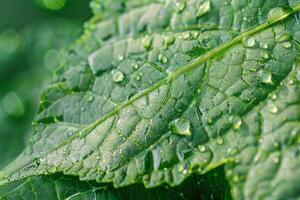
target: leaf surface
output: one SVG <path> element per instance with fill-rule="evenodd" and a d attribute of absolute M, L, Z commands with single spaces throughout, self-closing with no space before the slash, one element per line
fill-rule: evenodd
<path fill-rule="evenodd" d="M 92 20 L 85 34 L 78 43 L 65 57 L 65 65 L 59 69 L 54 83 L 43 94 L 41 106 L 35 120 L 35 133 L 32 144 L 13 162 L 1 171 L 0 185 L 6 184 L 26 177 L 61 172 L 67 175 L 79 176 L 81 180 L 95 180 L 100 183 L 112 182 L 116 188 L 142 182 L 147 187 L 154 187 L 166 183 L 172 186 L 177 186 L 193 173 L 203 174 L 223 164 L 227 164 L 229 180 L 233 181 L 233 193 L 236 198 L 254 199 L 273 195 L 271 199 L 280 199 L 284 195 L 290 197 L 298 196 L 297 184 L 287 187 L 279 187 L 285 183 L 299 183 L 297 172 L 299 137 L 297 126 L 299 117 L 298 107 L 299 97 L 298 93 L 297 59 L 299 34 L 298 11 L 300 7 L 298 1 L 277 0 L 257 1 L 196 1 L 156 2 L 144 1 L 139 4 L 121 4 L 124 9 L 116 14 L 114 8 L 108 9 L 108 18 L 96 22 Z M 270 185 L 270 189 L 261 191 L 256 189 L 259 184 Z M 282 159 L 287 166 L 281 165 Z"/>

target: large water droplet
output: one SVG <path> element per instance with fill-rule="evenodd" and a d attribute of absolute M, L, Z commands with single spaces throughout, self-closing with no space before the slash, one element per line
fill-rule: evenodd
<path fill-rule="evenodd" d="M 265 51 L 263 52 L 262 53 L 262 58 L 266 60 L 270 58 L 270 56 L 269 52 Z"/>
<path fill-rule="evenodd" d="M 92 102 L 94 100 L 94 96 L 90 95 L 92 96 L 89 96 L 87 100 L 89 101 L 87 102 Z"/>
<path fill-rule="evenodd" d="M 137 63 L 134 63 L 132 66 L 133 69 L 137 70 L 139 67 Z"/>
<path fill-rule="evenodd" d="M 112 70 L 112 78 L 114 82 L 119 82 L 123 81 L 124 77 L 124 75 L 121 71 L 117 70 Z"/>
<path fill-rule="evenodd" d="M 276 114 L 278 111 L 278 107 L 275 105 L 271 105 L 270 108 L 270 112 L 274 114 Z"/>
<path fill-rule="evenodd" d="M 278 20 L 284 17 L 287 13 L 287 12 L 284 8 L 280 7 L 276 7 L 276 8 L 271 9 L 268 14 L 267 18 L 268 22 L 272 23 L 273 22 Z"/>
<path fill-rule="evenodd" d="M 277 99 L 277 95 L 275 93 L 270 95 L 270 99 L 274 101 L 275 100 Z"/>
<path fill-rule="evenodd" d="M 204 152 L 206 151 L 206 147 L 203 145 L 199 145 L 198 147 L 199 151 L 203 153 Z"/>
<path fill-rule="evenodd" d="M 186 136 L 190 136 L 191 134 L 191 126 L 190 121 L 186 118 L 178 118 L 171 122 L 170 127 L 171 131 L 176 134 Z"/>
<path fill-rule="evenodd" d="M 199 17 L 203 16 L 204 15 L 208 12 L 209 12 L 211 8 L 211 4 L 210 0 L 207 0 L 202 3 L 201 4 L 197 12 L 196 16 Z"/>

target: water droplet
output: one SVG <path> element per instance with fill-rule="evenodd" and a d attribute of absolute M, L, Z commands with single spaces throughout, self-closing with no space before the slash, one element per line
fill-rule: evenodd
<path fill-rule="evenodd" d="M 268 49 L 269 47 L 268 43 L 264 42 L 261 42 L 260 45 L 260 47 L 264 49 Z"/>
<path fill-rule="evenodd" d="M 193 34 L 192 34 L 194 39 L 197 39 L 199 36 L 199 32 L 193 32 Z"/>
<path fill-rule="evenodd" d="M 271 94 L 270 97 L 271 100 L 276 100 L 277 99 L 277 95 L 274 93 L 275 94 Z"/>
<path fill-rule="evenodd" d="M 141 76 L 139 75 L 138 75 L 134 78 L 138 81 L 141 80 Z"/>
<path fill-rule="evenodd" d="M 206 1 L 203 2 L 203 4 L 202 2 L 198 9 L 196 16 L 199 17 L 203 16 L 204 15 L 208 12 L 209 12 L 211 8 L 211 4 L 209 0 Z"/>
<path fill-rule="evenodd" d="M 143 45 L 145 49 L 150 49 L 152 44 L 152 38 L 149 36 L 145 36 L 142 40 Z"/>
<path fill-rule="evenodd" d="M 112 78 L 114 82 L 119 82 L 123 81 L 124 77 L 124 75 L 121 71 L 117 70 L 112 70 Z"/>
<path fill-rule="evenodd" d="M 284 42 L 291 40 L 292 36 L 290 33 L 284 33 L 284 34 L 278 37 L 277 42 L 281 43 Z"/>
<path fill-rule="evenodd" d="M 262 58 L 266 59 L 266 60 L 270 58 L 270 56 L 269 52 L 265 52 L 267 51 L 263 52 L 262 53 Z"/>
<path fill-rule="evenodd" d="M 295 82 L 291 79 L 289 79 L 288 82 L 289 85 L 293 85 L 294 83 Z"/>
<path fill-rule="evenodd" d="M 183 173 L 185 176 L 188 172 L 185 168 L 182 173 Z"/>
<path fill-rule="evenodd" d="M 158 60 L 162 63 L 164 64 L 167 63 L 168 59 L 167 57 L 161 54 L 158 55 Z"/>
<path fill-rule="evenodd" d="M 238 149 L 236 148 L 230 148 L 227 150 L 230 155 L 236 155 L 238 153 Z"/>
<path fill-rule="evenodd" d="M 92 96 L 89 96 L 87 100 L 88 102 L 92 102 L 94 100 L 94 96 L 90 95 Z"/>
<path fill-rule="evenodd" d="M 182 36 L 182 38 L 186 40 L 190 38 L 191 37 L 191 33 L 189 32 L 184 32 Z"/>
<path fill-rule="evenodd" d="M 240 117 L 238 116 L 234 116 L 236 117 L 232 117 L 231 116 L 230 121 L 232 124 L 233 129 L 236 130 L 240 129 L 241 125 L 242 125 L 242 121 Z"/>
<path fill-rule="evenodd" d="M 212 122 L 213 122 L 211 118 L 208 118 L 207 120 L 207 124 L 212 124 Z"/>
<path fill-rule="evenodd" d="M 184 10 L 186 6 L 186 2 L 184 1 L 180 1 L 182 2 L 177 2 L 175 6 L 176 6 L 176 10 L 179 14 L 180 13 Z"/>
<path fill-rule="evenodd" d="M 100 160 L 100 156 L 96 156 L 98 157 L 95 159 Z"/>
<path fill-rule="evenodd" d="M 284 17 L 287 13 L 285 9 L 281 7 L 277 7 L 272 9 L 271 9 L 268 14 L 267 19 L 269 23 L 271 23 L 280 19 Z"/>
<path fill-rule="evenodd" d="M 233 178 L 233 182 L 238 182 L 240 179 L 238 175 L 234 175 Z"/>
<path fill-rule="evenodd" d="M 204 152 L 206 151 L 206 147 L 203 145 L 199 145 L 198 147 L 199 151 L 203 153 Z"/>
<path fill-rule="evenodd" d="M 137 70 L 139 67 L 137 63 L 134 63 L 132 66 L 133 69 Z"/>
<path fill-rule="evenodd" d="M 73 132 L 68 132 L 69 137 L 70 136 L 73 135 Z"/>
<path fill-rule="evenodd" d="M 119 55 L 118 54 L 117 59 L 120 61 L 124 60 L 124 56 L 123 55 Z"/>
<path fill-rule="evenodd" d="M 264 83 L 267 84 L 273 84 L 272 77 L 272 73 L 268 71 L 260 71 L 259 76 L 260 80 Z"/>
<path fill-rule="evenodd" d="M 178 169 L 178 172 L 183 172 L 185 170 L 184 166 L 180 165 Z"/>
<path fill-rule="evenodd" d="M 272 105 L 270 108 L 270 112 L 274 114 L 276 114 L 278 111 L 278 107 L 276 105 Z"/>
<path fill-rule="evenodd" d="M 175 41 L 175 37 L 171 35 L 167 35 L 166 37 L 165 35 L 165 44 L 168 46 L 172 45 Z"/>
<path fill-rule="evenodd" d="M 220 136 L 218 136 L 216 140 L 217 144 L 222 145 L 224 142 L 223 138 Z"/>
<path fill-rule="evenodd" d="M 185 118 L 177 118 L 179 119 L 175 119 L 172 123 L 171 121 L 170 127 L 171 131 L 176 134 L 186 136 L 190 136 L 191 134 L 191 129 L 190 131 L 191 126 L 189 120 Z"/>
<path fill-rule="evenodd" d="M 246 39 L 245 44 L 246 47 L 254 47 L 256 43 L 255 39 L 253 37 L 249 37 L 251 38 Z"/>
<path fill-rule="evenodd" d="M 283 47 L 286 48 L 291 48 L 292 47 L 292 43 L 290 42 L 286 42 L 282 43 Z"/>

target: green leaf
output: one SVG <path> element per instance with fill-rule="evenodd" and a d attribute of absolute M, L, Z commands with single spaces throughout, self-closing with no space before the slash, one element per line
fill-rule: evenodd
<path fill-rule="evenodd" d="M 224 178 L 224 172 L 222 167 L 209 173 L 205 176 L 193 176 L 179 186 L 171 188 L 169 187 L 160 187 L 153 189 L 146 189 L 141 185 L 135 185 L 119 189 L 115 189 L 110 185 L 104 184 L 100 184 L 93 182 L 81 182 L 75 177 L 65 176 L 61 174 L 46 176 L 29 178 L 25 181 L 21 181 L 2 188 L 0 191 L 0 200 L 16 200 L 20 199 L 31 200 L 37 199 L 37 200 L 46 198 L 52 200 L 67 199 L 65 200 L 86 199 L 117 200 L 122 199 L 126 200 L 130 199 L 134 200 L 155 199 L 167 200 L 186 199 L 202 199 L 206 200 L 213 199 L 229 199 L 229 188 L 225 179 Z"/>
<path fill-rule="evenodd" d="M 203 174 L 223 164 L 227 164 L 227 173 L 232 186 L 234 197 L 238 199 L 262 199 L 266 197 L 276 199 L 299 197 L 298 153 L 299 139 L 299 82 L 297 59 L 299 44 L 299 1 L 276 0 L 256 1 L 195 1 L 189 1 L 144 2 L 134 6 L 120 4 L 126 8 L 120 10 L 108 9 L 107 15 L 100 20 L 94 17 L 88 24 L 85 34 L 65 57 L 64 66 L 59 69 L 54 83 L 43 93 L 41 106 L 35 120 L 33 142 L 17 159 L 1 171 L 0 186 L 17 180 L 32 176 L 45 175 L 61 172 L 65 174 L 78 176 L 82 180 L 92 180 L 101 183 L 112 182 L 115 188 L 143 182 L 146 187 L 155 187 L 166 183 L 172 186 L 179 185 L 188 177 L 195 173 Z"/>

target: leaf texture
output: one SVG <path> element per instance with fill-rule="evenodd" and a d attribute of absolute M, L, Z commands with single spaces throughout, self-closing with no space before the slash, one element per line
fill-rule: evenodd
<path fill-rule="evenodd" d="M 30 146 L 13 162 L 1 171 L 0 185 L 31 176 L 50 174 L 61 172 L 67 175 L 79 176 L 81 180 L 94 180 L 100 183 L 112 182 L 115 188 L 142 182 L 147 187 L 155 187 L 165 183 L 174 186 L 178 185 L 191 175 L 197 173 L 203 174 L 226 163 L 227 175 L 233 189 L 232 195 L 238 199 L 278 199 L 299 197 L 299 179 L 297 167 L 299 162 L 299 80 L 297 58 L 300 36 L 298 10 L 300 10 L 299 1 L 278 0 L 224 1 L 215 0 L 207 1 L 190 0 L 157 2 L 148 1 L 134 2 L 116 1 L 117 7 L 105 0 L 102 6 L 107 10 L 100 19 L 94 18 L 89 23 L 85 34 L 65 56 L 65 65 L 58 70 L 55 82 L 43 93 L 41 106 L 34 123 L 35 133 Z"/>

